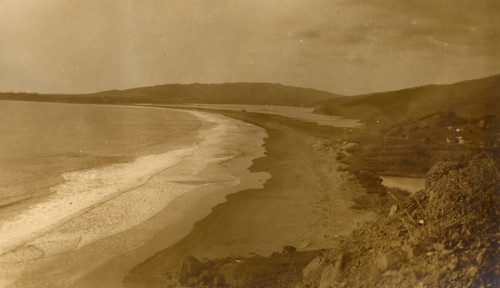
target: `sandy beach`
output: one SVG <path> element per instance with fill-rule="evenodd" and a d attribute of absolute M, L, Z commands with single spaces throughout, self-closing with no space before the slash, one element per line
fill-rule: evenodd
<path fill-rule="evenodd" d="M 116 187 L 117 193 L 108 193 L 104 190 L 91 194 L 82 192 L 61 200 L 74 202 L 82 207 L 74 212 L 56 209 L 62 202 L 56 199 L 39 207 L 41 211 L 55 211 L 62 221 L 45 214 L 52 220 L 41 230 L 26 231 L 37 226 L 19 226 L 16 231 L 24 238 L 15 237 L 3 239 L 3 246 L 6 251 L 0 258 L 2 284 L 6 287 L 152 287 L 162 285 L 165 272 L 176 271 L 184 256 L 193 255 L 201 259 L 234 256 L 270 255 L 288 244 L 304 251 L 333 247 L 338 237 L 345 234 L 374 217 L 374 213 L 352 209 L 352 199 L 366 192 L 347 172 L 340 171 L 341 164 L 336 159 L 342 145 L 341 136 L 357 125 L 356 121 L 333 117 L 326 122 L 332 126 L 317 125 L 315 117 L 306 122 L 307 113 L 296 119 L 274 113 L 266 114 L 244 112 L 240 110 L 208 110 L 209 114 L 193 107 L 188 112 L 211 124 L 201 131 L 199 145 L 184 148 L 165 155 L 148 156 L 133 163 L 111 166 L 102 171 L 103 176 L 124 172 L 121 177 L 128 180 L 137 168 L 145 173 L 131 189 Z M 99 172 L 84 172 L 68 176 L 68 183 L 80 189 L 88 186 L 88 179 L 95 179 Z M 33 210 L 15 221 L 22 224 L 25 219 L 36 221 L 37 209 Z M 140 109 L 162 109 L 166 108 L 142 107 Z M 72 184 L 71 177 L 79 180 Z M 122 181 L 119 185 L 132 185 Z M 281 108 L 280 113 L 289 113 Z"/>
<path fill-rule="evenodd" d="M 338 152 L 333 145 L 323 145 L 338 140 L 345 129 L 322 126 L 279 116 L 239 112 L 218 111 L 219 113 L 254 124 L 266 129 L 268 136 L 265 143 L 266 156 L 255 160 L 250 171 L 266 171 L 272 175 L 262 189 L 248 189 L 227 196 L 227 201 L 216 206 L 207 217 L 197 223 L 186 237 L 167 248 L 133 269 L 125 281 L 126 287 L 160 287 L 165 273 L 177 270 L 182 259 L 190 254 L 200 259 L 233 256 L 269 255 L 286 245 L 290 245 L 302 250 L 308 250 L 332 247 L 337 237 L 345 234 L 374 217 L 374 213 L 351 209 L 353 198 L 366 192 L 351 177 L 347 172 L 338 171 L 339 163 L 335 159 Z"/>
<path fill-rule="evenodd" d="M 173 243 L 186 235 L 193 223 L 207 215 L 211 207 L 223 201 L 225 194 L 248 188 L 259 188 L 270 176 L 266 173 L 251 173 L 247 170 L 253 159 L 265 155 L 262 146 L 266 132 L 258 127 L 220 115 L 189 111 L 207 123 L 206 128 L 200 131 L 200 143 L 172 153 L 146 156 L 131 163 L 117 164 L 97 170 L 82 171 L 74 176 L 85 181 L 83 186 L 68 179 L 68 183 L 84 190 L 74 195 L 57 194 L 3 225 L 2 229 L 12 228 L 17 234 L 2 238 L 2 248 L 6 250 L 0 257 L 0 278 L 2 287 L 119 287 L 122 278 L 135 265 L 162 248 L 167 239 Z M 107 185 L 100 189 L 93 188 L 93 181 L 108 183 L 98 177 L 102 169 L 103 176 L 110 177 L 116 174 L 118 178 L 117 187 Z M 160 231 L 167 231 L 161 246 L 143 245 Z M 128 183 L 135 172 L 141 172 L 137 182 Z M 105 271 L 101 278 L 92 274 L 94 270 Z M 144 250 L 137 254 L 128 253 L 143 246 Z M 231 163 L 231 169 L 226 168 L 225 163 Z M 99 267 L 112 267 L 109 271 Z M 110 261 L 117 264 L 105 265 Z M 36 226 L 35 221 L 42 221 Z"/>

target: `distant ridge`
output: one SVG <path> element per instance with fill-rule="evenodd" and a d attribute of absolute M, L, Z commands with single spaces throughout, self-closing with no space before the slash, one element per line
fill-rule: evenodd
<path fill-rule="evenodd" d="M 394 123 L 409 118 L 418 118 L 439 111 L 453 111 L 463 118 L 476 118 L 488 115 L 498 115 L 500 110 L 500 74 L 492 76 L 480 79 L 464 81 L 446 85 L 430 85 L 394 91 L 352 96 L 343 96 L 319 90 L 268 83 L 185 84 L 170 84 L 119 90 L 106 91 L 90 94 L 47 94 L 25 93 L 0 93 L 0 100 L 15 100 L 72 103 L 117 104 L 145 103 L 150 104 L 241 104 L 280 105 L 314 107 L 316 112 L 353 118 L 358 118 L 368 124 L 377 121 L 381 122 Z"/>
<path fill-rule="evenodd" d="M 353 96 L 346 96 L 328 100 L 316 107 L 316 112 L 360 119 L 367 124 L 376 122 L 385 123 L 394 123 L 409 118 L 419 118 L 440 111 L 452 111 L 465 118 L 477 118 L 488 115 L 500 115 L 500 74 L 480 79 L 464 81 L 446 85 L 431 85 L 394 91 Z"/>
<path fill-rule="evenodd" d="M 57 94 L 2 93 L 0 93 L 0 99 L 11 100 L 76 103 L 117 104 L 145 103 L 154 104 L 247 104 L 300 106 L 313 107 L 319 103 L 340 96 L 335 94 L 319 90 L 266 83 L 227 83 L 223 84 L 170 84 L 121 90 L 106 91 L 90 94 L 71 94 L 67 95 Z"/>

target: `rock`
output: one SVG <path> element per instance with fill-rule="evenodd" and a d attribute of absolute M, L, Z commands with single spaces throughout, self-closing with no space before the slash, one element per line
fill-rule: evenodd
<path fill-rule="evenodd" d="M 192 278 L 196 277 L 200 275 L 203 269 L 203 265 L 202 264 L 199 260 L 192 256 L 189 256 L 182 261 L 181 267 L 179 275 L 179 280 L 181 284 L 185 284 L 189 282 L 190 278 Z"/>
<path fill-rule="evenodd" d="M 398 209 L 398 206 L 396 205 L 392 205 L 390 208 L 389 212 L 389 216 L 391 217 L 394 216 Z"/>
<path fill-rule="evenodd" d="M 221 274 L 219 273 L 214 277 L 213 282 L 214 287 L 224 287 L 226 286 L 226 282 L 225 277 Z"/>
<path fill-rule="evenodd" d="M 351 151 L 359 145 L 355 143 L 351 143 L 343 142 L 345 143 L 341 146 L 341 150 L 342 149 L 348 152 Z"/>
<path fill-rule="evenodd" d="M 343 269 L 345 269 L 346 263 L 350 256 L 342 254 L 336 260 L 335 264 L 331 264 L 325 267 L 322 272 L 320 281 L 319 288 L 337 287 L 339 282 L 338 281 L 342 279 L 343 275 Z"/>
<path fill-rule="evenodd" d="M 289 254 L 293 253 L 297 251 L 295 247 L 291 246 L 285 246 L 282 248 L 282 252 L 280 253 L 285 254 Z"/>
<path fill-rule="evenodd" d="M 319 256 L 315 258 L 302 270 L 303 279 L 307 279 L 312 278 L 319 277 L 321 273 L 321 256 Z"/>
<path fill-rule="evenodd" d="M 322 272 L 320 281 L 319 288 L 327 288 L 334 287 L 336 281 L 335 281 L 337 273 L 335 265 L 331 264 L 324 267 L 323 272 Z"/>

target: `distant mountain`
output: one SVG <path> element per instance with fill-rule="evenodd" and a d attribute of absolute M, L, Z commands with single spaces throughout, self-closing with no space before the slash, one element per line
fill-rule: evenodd
<path fill-rule="evenodd" d="M 500 114 L 500 74 L 494 76 L 447 85 L 431 85 L 395 91 L 354 96 L 346 96 L 328 100 L 317 107 L 315 112 L 362 119 L 367 124 L 379 122 L 384 123 L 395 123 L 410 118 L 416 119 L 440 111 L 452 111 L 461 117 L 468 119 Z"/>
<path fill-rule="evenodd" d="M 268 83 L 227 83 L 225 84 L 171 84 L 120 90 L 107 91 L 91 94 L 75 94 L 71 95 L 51 94 L 7 93 L 0 93 L 0 99 L 9 100 L 43 101 L 52 102 L 79 103 L 122 104 L 139 103 L 162 104 L 258 104 L 300 106 L 313 107 L 319 103 L 333 98 L 339 95 L 313 89 L 294 87 Z"/>

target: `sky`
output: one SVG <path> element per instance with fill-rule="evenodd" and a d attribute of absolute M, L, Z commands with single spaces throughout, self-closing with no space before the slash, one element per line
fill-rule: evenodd
<path fill-rule="evenodd" d="M 348 95 L 400 89 L 429 84 L 451 83 L 500 73 L 500 1 L 494 0 L 218 0 L 0 0 L 0 92 L 81 93 L 174 83 L 270 82 L 318 89 Z"/>

